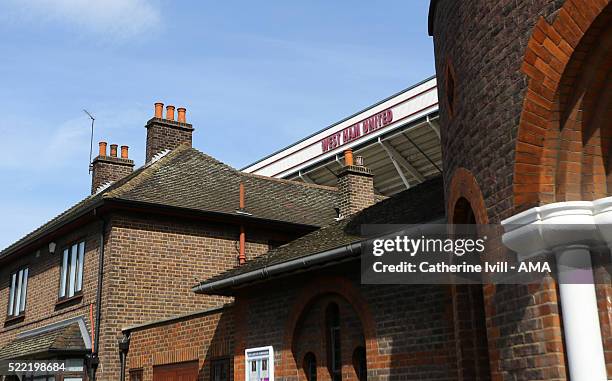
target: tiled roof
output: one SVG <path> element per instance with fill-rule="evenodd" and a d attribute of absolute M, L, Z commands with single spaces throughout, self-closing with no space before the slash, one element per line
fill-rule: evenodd
<path fill-rule="evenodd" d="M 422 183 L 412 188 L 399 193 L 357 213 L 350 217 L 330 224 L 291 242 L 270 251 L 266 254 L 201 283 L 203 285 L 230 278 L 275 265 L 330 250 L 361 241 L 360 232 L 362 224 L 420 224 L 439 220 L 445 216 L 443 182 L 441 176 Z"/>
<path fill-rule="evenodd" d="M 88 350 L 83 339 L 79 323 L 75 321 L 70 324 L 44 331 L 38 334 L 22 337 L 18 337 L 0 350 L 0 359 L 14 359 L 38 356 L 52 353 L 81 351 L 85 352 Z"/>
<path fill-rule="evenodd" d="M 43 236 L 58 227 L 108 200 L 142 203 L 188 209 L 198 212 L 208 212 L 235 215 L 239 205 L 239 184 L 243 182 L 245 189 L 245 210 L 249 215 L 239 214 L 244 218 L 253 218 L 318 227 L 333 221 L 338 191 L 334 188 L 265 177 L 241 172 L 195 149 L 183 145 L 157 161 L 141 167 L 125 178 L 113 184 L 99 193 L 88 197 L 0 252 L 0 259 L 25 244 Z"/>

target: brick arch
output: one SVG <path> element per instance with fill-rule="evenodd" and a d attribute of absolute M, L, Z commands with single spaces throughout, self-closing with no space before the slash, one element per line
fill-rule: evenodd
<path fill-rule="evenodd" d="M 364 299 L 356 286 L 346 278 L 329 276 L 329 277 L 318 278 L 304 287 L 302 292 L 297 297 L 294 301 L 285 326 L 282 351 L 281 355 L 282 359 L 282 369 L 279 369 L 279 375 L 286 376 L 294 376 L 298 377 L 298 372 L 299 366 L 293 357 L 292 350 L 292 346 L 296 329 L 302 315 L 317 298 L 324 295 L 334 294 L 339 296 L 348 302 L 357 314 L 362 324 L 365 339 L 367 364 L 368 369 L 374 369 L 374 366 L 379 356 L 375 322 L 366 300 Z"/>
<path fill-rule="evenodd" d="M 488 224 L 488 218 L 484 198 L 477 181 L 474 175 L 466 168 L 460 167 L 455 170 L 451 179 L 450 185 L 447 187 L 448 191 L 447 204 L 447 221 L 452 224 L 455 219 L 455 214 L 461 209 L 462 200 L 467 200 L 474 214 L 476 224 Z"/>
<path fill-rule="evenodd" d="M 584 131 L 582 109 L 592 99 L 597 99 L 600 95 L 584 88 L 584 97 L 572 99 L 573 90 L 593 81 L 593 72 L 582 64 L 593 58 L 593 52 L 600 44 L 600 34 L 606 30 L 612 8 L 610 0 L 567 0 L 558 12 L 552 24 L 541 17 L 535 25 L 524 56 L 522 71 L 527 75 L 528 83 L 517 133 L 515 156 L 513 188 L 515 212 L 540 204 L 571 199 L 602 197 L 606 192 L 605 154 L 602 150 L 601 132 Z"/>

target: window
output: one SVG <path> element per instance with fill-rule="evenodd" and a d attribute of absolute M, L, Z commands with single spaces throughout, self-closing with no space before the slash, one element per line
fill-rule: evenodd
<path fill-rule="evenodd" d="M 342 377 L 341 373 L 342 369 L 341 349 L 339 306 L 335 303 L 331 303 L 327 308 L 326 313 L 327 343 L 328 362 L 330 365 L 330 372 L 332 377 L 332 381 L 341 381 Z"/>
<path fill-rule="evenodd" d="M 141 369 L 134 369 L 129 371 L 129 380 L 132 381 L 142 381 L 143 379 L 143 370 Z"/>
<path fill-rule="evenodd" d="M 211 381 L 229 381 L 229 359 L 222 359 L 220 360 L 213 360 L 211 364 Z"/>
<path fill-rule="evenodd" d="M 83 271 L 85 248 L 85 242 L 80 242 L 67 247 L 63 250 L 60 277 L 60 283 L 59 298 L 69 298 L 74 296 L 82 291 L 83 277 Z"/>
<path fill-rule="evenodd" d="M 445 80 L 445 87 L 446 99 L 448 106 L 450 118 L 455 114 L 456 88 L 454 70 L 450 62 L 448 62 L 446 67 L 445 74 L 446 79 Z"/>
<path fill-rule="evenodd" d="M 23 268 L 10 275 L 9 301 L 8 304 L 8 316 L 12 317 L 21 315 L 25 311 L 28 277 L 29 272 L 28 268 Z"/>
<path fill-rule="evenodd" d="M 310 352 L 305 355 L 304 359 L 304 363 L 303 365 L 306 376 L 307 381 L 317 381 L 317 368 L 316 359 L 315 355 L 311 352 Z"/>

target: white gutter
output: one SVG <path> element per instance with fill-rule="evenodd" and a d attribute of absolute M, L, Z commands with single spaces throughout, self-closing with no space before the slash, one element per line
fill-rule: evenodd
<path fill-rule="evenodd" d="M 502 221 L 505 232 L 502 238 L 503 243 L 518 254 L 520 260 L 524 260 L 540 255 L 554 255 L 557 261 L 564 334 L 568 359 L 570 377 L 572 381 L 603 381 L 607 379 L 605 362 L 591 260 L 590 250 L 604 245 L 612 246 L 612 196 L 594 202 L 584 201 L 562 202 L 533 208 Z"/>

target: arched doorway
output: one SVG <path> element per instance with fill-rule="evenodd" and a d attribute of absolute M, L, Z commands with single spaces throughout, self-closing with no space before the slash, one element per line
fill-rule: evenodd
<path fill-rule="evenodd" d="M 350 303 L 341 296 L 331 293 L 318 296 L 309 303 L 302 313 L 295 327 L 291 349 L 296 364 L 302 364 L 299 374 L 299 379 L 305 381 L 341 381 L 345 380 L 358 381 L 363 381 L 367 379 L 365 351 L 366 341 L 363 327 L 358 315 Z M 360 348 L 364 352 L 359 352 Z"/>
<path fill-rule="evenodd" d="M 452 291 L 453 295 L 453 306 L 456 344 L 457 350 L 458 379 L 480 381 L 491 380 L 486 322 L 483 288 L 482 284 L 463 284 L 461 285 L 453 285 Z M 453 225 L 471 225 L 476 232 L 476 216 L 470 202 L 466 197 L 459 197 L 454 204 L 450 219 Z"/>

